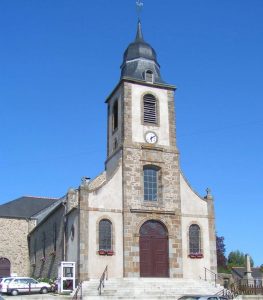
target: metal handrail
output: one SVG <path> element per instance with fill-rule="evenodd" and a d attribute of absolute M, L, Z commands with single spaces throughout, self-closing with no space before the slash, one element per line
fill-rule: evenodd
<path fill-rule="evenodd" d="M 82 281 L 80 281 L 74 294 L 72 298 L 72 300 L 82 300 Z M 80 290 L 80 297 L 78 297 L 78 294 Z"/>
<path fill-rule="evenodd" d="M 102 288 L 104 288 L 105 284 L 105 279 L 108 280 L 108 266 L 106 266 L 100 278 L 100 282 L 98 288 L 97 288 L 99 292 L 99 295 L 101 295 Z"/>
<path fill-rule="evenodd" d="M 230 299 L 234 299 L 235 297 L 235 295 L 232 291 L 225 288 L 221 290 L 217 293 L 216 294 L 216 295 L 226 297 L 224 298 Z"/>
<path fill-rule="evenodd" d="M 210 270 L 205 267 L 204 266 L 205 272 L 205 281 L 209 280 L 207 278 L 207 272 L 208 272 L 212 275 L 214 276 L 215 287 L 217 283 L 218 274 L 217 274 Z"/>

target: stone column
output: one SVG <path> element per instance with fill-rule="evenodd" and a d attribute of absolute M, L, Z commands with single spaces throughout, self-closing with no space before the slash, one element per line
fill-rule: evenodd
<path fill-rule="evenodd" d="M 207 191 L 207 195 L 204 197 L 207 202 L 208 208 L 208 212 L 209 230 L 210 250 L 210 270 L 215 273 L 217 273 L 217 259 L 216 242 L 215 223 L 214 203 L 214 201 L 213 197 L 209 188 L 207 188 L 206 193 Z"/>
<path fill-rule="evenodd" d="M 254 281 L 252 275 L 251 265 L 250 261 L 250 257 L 247 253 L 245 256 L 245 270 L 243 280 L 244 278 L 244 283 L 249 285 L 254 284 Z"/>

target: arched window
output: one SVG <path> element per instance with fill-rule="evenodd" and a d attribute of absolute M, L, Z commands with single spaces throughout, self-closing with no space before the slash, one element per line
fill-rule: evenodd
<path fill-rule="evenodd" d="M 37 250 L 37 241 L 35 238 L 34 242 L 34 246 L 32 247 L 34 247 L 33 252 L 34 250 L 33 263 L 36 264 Z"/>
<path fill-rule="evenodd" d="M 157 201 L 158 199 L 159 190 L 160 182 L 160 170 L 158 167 L 150 165 L 146 166 L 145 165 L 143 169 L 144 189 L 144 201 Z"/>
<path fill-rule="evenodd" d="M 147 70 L 146 72 L 145 70 L 145 79 L 147 82 L 151 82 L 152 84 L 153 80 L 153 72 L 151 70 Z"/>
<path fill-rule="evenodd" d="M 42 234 L 42 248 L 43 258 L 47 257 L 46 256 L 46 236 L 44 232 Z"/>
<path fill-rule="evenodd" d="M 102 219 L 99 223 L 99 250 L 112 250 L 112 223 L 107 219 Z"/>
<path fill-rule="evenodd" d="M 189 248 L 190 254 L 196 254 L 201 253 L 201 244 L 200 227 L 196 224 L 192 224 L 189 228 Z"/>
<path fill-rule="evenodd" d="M 157 124 L 157 103 L 156 99 L 153 95 L 149 94 L 145 94 L 143 98 L 143 117 L 144 123 Z"/>
<path fill-rule="evenodd" d="M 112 118 L 112 131 L 115 131 L 118 127 L 118 101 L 117 99 L 113 105 Z"/>
<path fill-rule="evenodd" d="M 9 277 L 11 272 L 11 265 L 10 261 L 6 258 L 4 257 L 0 257 L 0 277 Z"/>
<path fill-rule="evenodd" d="M 57 237 L 57 224 L 55 223 L 53 223 L 53 250 L 56 251 Z"/>

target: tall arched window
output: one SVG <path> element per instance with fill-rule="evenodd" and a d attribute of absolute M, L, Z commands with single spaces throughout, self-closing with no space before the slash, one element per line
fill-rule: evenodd
<path fill-rule="evenodd" d="M 35 237 L 34 244 L 33 248 L 34 247 L 33 249 L 34 253 L 33 259 L 33 263 L 36 264 L 37 250 L 37 241 Z"/>
<path fill-rule="evenodd" d="M 145 94 L 143 98 L 143 109 L 144 109 L 143 113 L 143 117 L 144 123 L 157 124 L 157 103 L 156 99 L 153 95 L 149 94 Z"/>
<path fill-rule="evenodd" d="M 144 166 L 143 170 L 144 188 L 144 201 L 156 201 L 158 200 L 160 177 L 160 173 L 159 175 L 160 170 L 158 167 L 151 165 L 146 165 L 148 166 Z"/>
<path fill-rule="evenodd" d="M 53 223 L 53 250 L 56 251 L 57 237 L 57 224 L 55 223 Z"/>
<path fill-rule="evenodd" d="M 189 248 L 190 254 L 194 254 L 201 253 L 201 244 L 200 227 L 196 224 L 192 224 L 189 228 Z"/>
<path fill-rule="evenodd" d="M 46 236 L 44 232 L 42 234 L 42 248 L 43 258 L 47 257 L 46 256 Z"/>
<path fill-rule="evenodd" d="M 115 131 L 118 127 L 118 101 L 117 99 L 113 105 L 112 118 L 112 131 Z"/>
<path fill-rule="evenodd" d="M 102 219 L 99 223 L 99 250 L 112 250 L 112 223 L 107 219 Z"/>

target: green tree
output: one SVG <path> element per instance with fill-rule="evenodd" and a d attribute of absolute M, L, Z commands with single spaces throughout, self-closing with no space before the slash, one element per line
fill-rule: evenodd
<path fill-rule="evenodd" d="M 238 250 L 237 250 L 229 253 L 228 258 L 228 262 L 227 260 L 228 267 L 244 267 L 245 265 L 245 254 L 242 252 Z M 255 266 L 254 265 L 254 262 L 250 255 L 250 259 L 251 267 Z"/>

